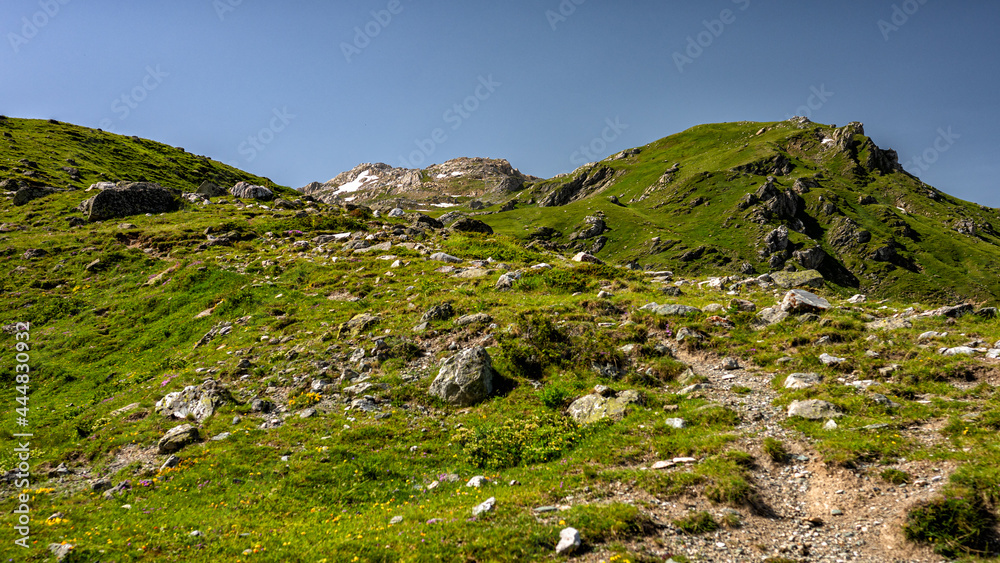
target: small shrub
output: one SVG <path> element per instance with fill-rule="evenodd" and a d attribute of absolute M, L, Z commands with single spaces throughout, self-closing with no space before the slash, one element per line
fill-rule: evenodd
<path fill-rule="evenodd" d="M 763 441 L 763 451 L 774 463 L 784 463 L 787 459 L 789 454 L 785 445 L 781 441 L 774 438 L 768 437 Z"/>
<path fill-rule="evenodd" d="M 748 387 L 744 386 L 735 386 L 731 389 L 734 394 L 738 396 L 744 396 L 748 395 L 752 393 L 752 389 Z"/>
<path fill-rule="evenodd" d="M 683 532 L 689 534 L 699 534 L 712 532 L 719 529 L 720 525 L 712 516 L 711 514 L 705 511 L 696 512 L 682 518 L 673 521 L 673 524 Z"/>
<path fill-rule="evenodd" d="M 542 404 L 551 409 L 559 409 L 563 408 L 572 396 L 572 392 L 559 385 L 547 385 L 537 392 Z"/>
<path fill-rule="evenodd" d="M 453 438 L 463 449 L 467 462 L 477 467 L 487 469 L 502 469 L 525 464 L 542 463 L 554 460 L 573 447 L 582 436 L 579 428 L 573 420 L 553 415 L 549 416 L 513 419 L 508 419 L 498 422 L 489 422 L 474 429 L 461 428 Z"/>
<path fill-rule="evenodd" d="M 956 496 L 937 499 L 922 503 L 908 513 L 903 529 L 905 537 L 913 542 L 931 544 L 936 552 L 947 557 L 955 557 L 961 554 L 983 554 L 988 550 L 992 537 L 992 529 L 996 522 L 994 515 L 986 508 L 980 499 L 973 497 Z"/>

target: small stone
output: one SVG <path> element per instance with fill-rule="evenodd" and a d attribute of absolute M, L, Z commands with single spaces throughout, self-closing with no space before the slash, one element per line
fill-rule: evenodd
<path fill-rule="evenodd" d="M 697 461 L 695 458 L 689 457 L 675 457 L 672 461 L 676 464 L 691 464 Z"/>
<path fill-rule="evenodd" d="M 478 516 L 484 513 L 492 512 L 495 508 L 496 504 L 496 500 L 495 497 L 490 497 L 480 504 L 473 508 L 472 513 L 474 517 Z"/>
<path fill-rule="evenodd" d="M 686 427 L 686 423 L 684 419 L 680 418 L 668 418 L 664 420 L 666 426 L 677 429 L 681 429 Z"/>
<path fill-rule="evenodd" d="M 840 516 L 844 514 L 842 510 L 837 508 L 835 508 L 831 510 L 831 515 L 836 516 Z"/>
<path fill-rule="evenodd" d="M 487 478 L 483 476 L 474 476 L 466 483 L 466 487 L 478 488 L 489 482 Z"/>
<path fill-rule="evenodd" d="M 731 357 L 727 357 L 722 360 L 720 365 L 720 369 L 725 370 L 735 370 L 740 368 L 739 361 L 735 358 Z"/>
<path fill-rule="evenodd" d="M 394 525 L 399 524 L 403 521 L 403 517 L 398 515 L 393 517 L 392 517 L 389 522 L 390 525 Z"/>
<path fill-rule="evenodd" d="M 836 365 L 841 364 L 847 361 L 845 358 L 836 357 L 826 353 L 819 355 L 819 361 L 825 365 Z"/>
<path fill-rule="evenodd" d="M 581 546 L 582 542 L 579 532 L 574 528 L 569 527 L 563 529 L 560 533 L 560 539 L 556 547 L 556 554 L 570 554 L 576 551 Z"/>
<path fill-rule="evenodd" d="M 672 461 L 661 460 L 654 463 L 650 468 L 654 470 L 659 470 L 671 468 L 677 465 Z"/>
<path fill-rule="evenodd" d="M 832 419 L 830 419 L 824 424 L 823 429 L 828 431 L 835 430 L 839 427 L 838 426 L 836 422 Z"/>

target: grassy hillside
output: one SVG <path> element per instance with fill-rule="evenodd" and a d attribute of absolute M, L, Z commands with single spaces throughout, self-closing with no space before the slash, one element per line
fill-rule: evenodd
<path fill-rule="evenodd" d="M 428 228 L 414 216 L 391 218 L 288 197 L 290 209 L 268 208 L 229 197 L 170 213 L 66 226 L 83 194 L 63 191 L 18 207 L 0 199 L 0 296 L 1 387 L 0 507 L 12 532 L 0 544 L 0 560 L 51 562 L 50 543 L 74 546 L 64 561 L 598 561 L 827 560 L 884 561 L 995 558 L 999 495 L 1000 329 L 995 310 L 977 303 L 958 313 L 908 299 L 845 300 L 847 287 L 816 288 L 830 308 L 775 318 L 762 313 L 782 301 L 786 291 L 765 283 L 721 286 L 681 271 L 671 279 L 611 265 L 581 264 L 524 237 L 537 226 L 556 226 L 567 238 L 585 216 L 603 209 L 610 227 L 608 256 L 710 272 L 725 270 L 753 245 L 734 235 L 752 226 L 708 228 L 708 214 L 665 201 L 703 196 L 711 208 L 729 209 L 762 179 L 729 172 L 730 181 L 688 170 L 701 142 L 682 135 L 606 165 L 623 171 L 615 188 L 566 205 L 478 216 L 510 234 L 486 235 Z M 483 345 L 496 372 L 494 390 L 487 399 L 462 407 L 447 402 L 428 391 L 446 359 Z M 203 385 L 210 378 L 220 390 L 214 415 L 169 418 L 155 408 L 167 394 Z M 637 399 L 617 415 L 587 424 L 577 422 L 569 408 L 578 400 L 633 392 Z M 157 446 L 168 431 L 186 423 L 198 430 L 198 440 L 176 451 L 176 467 Z M 672 258 L 680 246 L 714 245 L 731 263 L 682 264 Z M 816 420 L 787 415 L 794 401 L 826 400 L 836 413 Z M 628 203 L 675 162 L 682 163 L 670 187 L 637 204 Z M 876 235 L 887 194 L 851 212 Z M 940 206 L 902 218 L 928 241 Z M 763 150 L 703 164 L 726 170 L 773 156 Z M 849 211 L 848 188 L 831 181 L 803 196 L 841 197 L 837 205 Z M 583 544 L 571 555 L 554 555 L 562 530 L 577 528 Z M 20 432 L 30 432 L 30 478 L 17 477 Z M 683 241 L 660 255 L 641 254 L 653 233 Z M 23 549 L 13 519 L 27 503 L 31 532 Z M 735 124 L 721 141 L 741 148 L 750 126 Z M 956 251 L 993 245 L 940 235 Z M 652 303 L 696 307 L 677 316 L 649 310 Z M 540 200 L 552 191 L 536 183 L 521 198 Z M 959 268 L 962 260 L 942 254 L 937 268 Z M 889 174 L 870 180 L 887 193 L 894 188 Z M 809 385 L 786 387 L 794 374 L 811 374 Z M 962 212 L 976 209 L 942 195 L 940 200 Z M 474 516 L 472 510 L 492 496 L 496 507 Z M 762 135 L 782 144 L 782 125 Z M 496 287 L 502 275 L 517 273 L 508 288 Z M 708 126 L 696 136 L 714 138 Z"/>
<path fill-rule="evenodd" d="M 639 148 L 640 153 L 623 158 L 612 157 L 563 177 L 530 185 L 519 196 L 518 209 L 482 218 L 497 230 L 524 239 L 538 226 L 551 226 L 563 235 L 552 240 L 567 251 L 588 248 L 589 242 L 570 243 L 569 235 L 580 227 L 585 216 L 600 212 L 607 216 L 607 244 L 596 256 L 614 263 L 635 261 L 644 266 L 694 274 L 734 274 L 746 263 L 759 273 L 773 270 L 760 252 L 764 235 L 780 225 L 790 226 L 790 242 L 795 249 L 820 247 L 829 257 L 820 269 L 830 281 L 848 291 L 947 301 L 967 297 L 986 300 L 1000 294 L 1000 279 L 995 275 L 1000 261 L 1000 211 L 945 195 L 903 171 L 883 171 L 869 163 L 879 149 L 863 134 L 852 134 L 853 128 L 789 121 L 772 123 L 745 122 L 699 126 Z M 741 206 L 744 199 L 765 184 L 768 176 L 774 177 L 774 187 L 781 192 L 795 189 L 797 180 L 813 186 L 801 196 L 802 209 L 794 216 L 760 219 L 760 204 Z M 567 204 L 548 207 L 538 205 L 550 194 L 575 180 L 607 167 L 609 179 Z M 871 233 L 870 241 L 858 244 L 837 239 L 846 229 Z M 888 245 L 897 251 L 892 261 L 871 260 L 874 251 Z M 702 247 L 706 252 L 703 259 L 685 261 L 680 259 L 685 253 Z M 659 181 L 676 163 L 677 169 L 667 183 Z M 620 204 L 608 201 L 613 195 Z"/>
<path fill-rule="evenodd" d="M 95 182 L 142 181 L 155 182 L 185 191 L 194 191 L 206 180 L 228 188 L 240 180 L 272 188 L 277 187 L 270 179 L 255 176 L 203 156 L 191 154 L 180 148 L 137 137 L 124 136 L 51 120 L 7 118 L 0 119 L 0 181 L 13 180 L 7 189 L 16 190 L 18 182 L 41 186 L 64 188 L 86 188 Z"/>

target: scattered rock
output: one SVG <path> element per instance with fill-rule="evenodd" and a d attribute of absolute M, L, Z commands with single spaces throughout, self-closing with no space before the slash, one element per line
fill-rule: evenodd
<path fill-rule="evenodd" d="M 681 418 L 668 418 L 664 420 L 666 426 L 677 429 L 684 429 L 687 425 L 685 420 Z"/>
<path fill-rule="evenodd" d="M 640 310 L 649 311 L 660 315 L 669 316 L 684 316 L 702 312 L 699 308 L 689 306 L 676 304 L 668 304 L 660 305 L 654 302 L 652 302 L 640 308 Z"/>
<path fill-rule="evenodd" d="M 912 323 L 906 319 L 900 318 L 885 318 L 869 322 L 865 325 L 868 330 L 895 330 L 912 328 Z"/>
<path fill-rule="evenodd" d="M 462 262 L 462 259 L 456 257 L 442 252 L 436 252 L 438 253 L 431 254 L 429 258 L 430 260 L 443 262 L 450 263 L 458 263 Z"/>
<path fill-rule="evenodd" d="M 158 442 L 158 453 L 163 454 L 173 453 L 189 445 L 198 441 L 200 437 L 198 429 L 188 424 L 183 424 L 169 430 Z"/>
<path fill-rule="evenodd" d="M 455 315 L 454 310 L 450 302 L 445 302 L 432 307 L 423 314 L 420 320 L 422 322 L 445 321 Z"/>
<path fill-rule="evenodd" d="M 836 365 L 841 364 L 847 361 L 845 358 L 836 357 L 826 353 L 824 353 L 819 356 L 819 361 L 825 365 Z"/>
<path fill-rule="evenodd" d="M 492 228 L 483 221 L 467 217 L 463 217 L 454 222 L 450 227 L 453 231 L 464 232 L 473 232 L 485 234 L 493 234 L 494 232 Z"/>
<path fill-rule="evenodd" d="M 209 380 L 199 386 L 189 386 L 178 392 L 169 393 L 156 403 L 155 411 L 163 416 L 179 419 L 186 419 L 190 414 L 196 421 L 201 422 L 210 417 L 218 407 L 232 401 L 232 397 L 226 389 L 220 386 L 213 380 Z"/>
<path fill-rule="evenodd" d="M 818 400 L 812 400 L 794 401 L 789 405 L 787 413 L 788 417 L 800 417 L 811 420 L 819 420 L 831 418 L 837 418 L 843 416 L 840 408 L 833 404 L 826 401 Z"/>
<path fill-rule="evenodd" d="M 468 480 L 465 486 L 475 488 L 480 488 L 489 482 L 489 479 L 484 476 L 475 476 Z"/>
<path fill-rule="evenodd" d="M 493 317 L 486 313 L 475 313 L 460 317 L 452 322 L 456 326 L 464 326 L 478 324 L 488 324 L 493 322 Z"/>
<path fill-rule="evenodd" d="M 604 262 L 598 258 L 589 253 L 583 252 L 579 252 L 571 259 L 575 262 L 587 263 L 598 264 L 603 264 Z"/>
<path fill-rule="evenodd" d="M 806 389 L 820 383 L 822 378 L 819 374 L 811 373 L 794 373 L 787 376 L 784 383 L 784 388 L 789 389 Z"/>
<path fill-rule="evenodd" d="M 796 289 L 786 293 L 780 305 L 781 310 L 786 312 L 793 313 L 823 312 L 831 309 L 831 305 L 827 300 L 807 291 Z"/>

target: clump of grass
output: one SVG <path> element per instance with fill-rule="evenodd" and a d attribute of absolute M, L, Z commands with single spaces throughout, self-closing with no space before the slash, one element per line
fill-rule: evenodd
<path fill-rule="evenodd" d="M 888 468 L 883 470 L 880 475 L 882 479 L 891 484 L 899 485 L 909 483 L 912 481 L 912 477 L 909 473 L 893 468 Z"/>
<path fill-rule="evenodd" d="M 457 431 L 454 437 L 455 441 L 462 446 L 466 461 L 479 468 L 498 469 L 513 467 L 524 464 L 543 463 L 557 458 L 574 446 L 582 436 L 581 430 L 572 419 L 551 415 L 545 415 L 522 419 L 507 419 L 497 422 L 488 422 L 474 429 L 462 428 Z"/>
<path fill-rule="evenodd" d="M 683 532 L 689 534 L 700 534 L 707 533 L 720 529 L 719 523 L 715 520 L 711 514 L 706 511 L 699 511 L 673 521 L 673 524 Z"/>
<path fill-rule="evenodd" d="M 932 545 L 936 552 L 947 557 L 956 557 L 960 555 L 985 554 L 988 550 L 993 539 L 993 528 L 996 523 L 996 519 L 979 498 L 962 496 L 946 496 L 941 498 L 923 502 L 909 512 L 903 528 L 904 535 L 908 540 Z"/>
<path fill-rule="evenodd" d="M 783 463 L 788 459 L 789 453 L 783 442 L 774 438 L 769 437 L 764 439 L 762 448 L 764 453 L 775 463 Z"/>
<path fill-rule="evenodd" d="M 614 503 L 603 505 L 577 505 L 566 514 L 565 521 L 580 530 L 581 534 L 590 542 L 605 542 L 645 536 L 652 534 L 656 529 L 649 517 L 641 512 L 635 506 L 619 503 Z"/>

